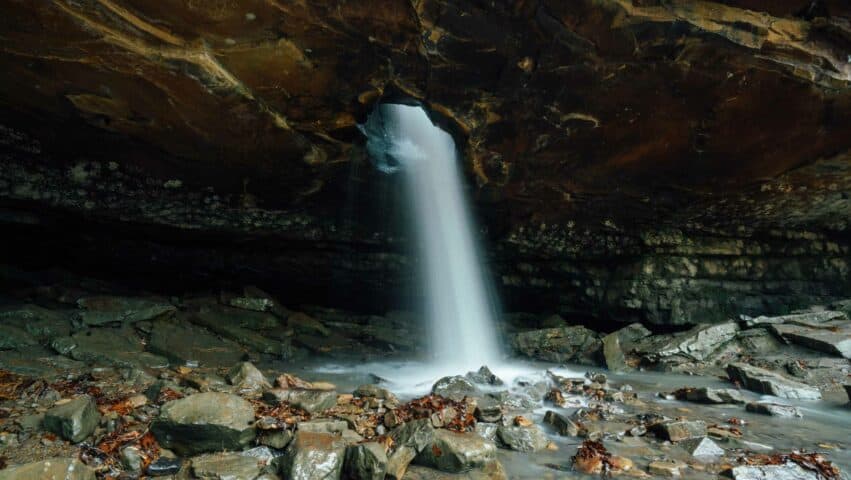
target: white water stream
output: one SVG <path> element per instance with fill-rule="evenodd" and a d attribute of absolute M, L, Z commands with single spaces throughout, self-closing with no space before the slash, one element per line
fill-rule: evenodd
<path fill-rule="evenodd" d="M 431 350 L 435 367 L 460 373 L 485 365 L 496 366 L 502 360 L 490 303 L 486 294 L 484 278 L 458 165 L 455 145 L 451 136 L 433 123 L 421 107 L 393 104 L 380 104 L 371 115 L 363 128 L 368 137 L 367 147 L 377 167 L 387 173 L 399 172 L 403 177 L 414 228 L 422 254 L 421 278 L 426 300 L 427 326 L 431 334 Z"/>

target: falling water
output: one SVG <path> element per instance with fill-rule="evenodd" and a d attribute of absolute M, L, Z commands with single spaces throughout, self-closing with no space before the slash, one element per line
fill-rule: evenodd
<path fill-rule="evenodd" d="M 500 358 L 497 336 L 485 290 L 483 273 L 479 263 L 472 226 L 457 164 L 455 144 L 451 136 L 433 123 L 421 107 L 396 104 L 379 104 L 362 128 L 368 137 L 367 147 L 377 168 L 386 173 L 398 172 L 402 175 L 424 261 L 421 274 L 427 301 L 428 326 L 432 337 L 432 352 L 438 364 L 458 370 L 477 368 L 484 364 L 494 365 Z"/>

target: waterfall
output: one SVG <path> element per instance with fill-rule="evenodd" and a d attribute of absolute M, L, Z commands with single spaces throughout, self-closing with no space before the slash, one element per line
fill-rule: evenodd
<path fill-rule="evenodd" d="M 368 138 L 367 148 L 376 167 L 386 173 L 399 173 L 402 177 L 412 218 L 411 223 L 416 234 L 422 255 L 420 276 L 426 300 L 427 325 L 431 333 L 431 351 L 437 364 L 455 369 L 474 369 L 484 364 L 497 364 L 500 360 L 500 351 L 477 248 L 457 160 L 455 144 L 451 136 L 433 123 L 421 107 L 396 104 L 379 104 L 362 127 Z"/>

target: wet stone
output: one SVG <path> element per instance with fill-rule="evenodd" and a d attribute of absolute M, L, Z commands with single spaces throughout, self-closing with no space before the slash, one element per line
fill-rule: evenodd
<path fill-rule="evenodd" d="M 182 469 L 182 463 L 179 459 L 163 457 L 162 456 L 149 465 L 146 470 L 147 475 L 153 477 L 159 477 L 171 475 L 175 475 Z"/>
<path fill-rule="evenodd" d="M 142 340 L 131 327 L 117 328 L 100 328 L 83 330 L 70 337 L 53 339 L 52 346 L 60 353 L 67 355 L 76 360 L 91 364 L 129 367 L 164 368 L 168 366 L 168 360 L 164 357 L 144 351 L 145 346 Z"/>
<path fill-rule="evenodd" d="M 151 430 L 161 445 L 171 449 L 181 455 L 189 455 L 226 449 L 238 451 L 255 439 L 254 418 L 254 408 L 249 402 L 235 395 L 210 392 L 196 394 L 185 398 L 168 402 L 162 406 L 160 416 L 151 424 Z"/>
<path fill-rule="evenodd" d="M 749 466 L 739 466 L 732 469 L 731 474 L 734 480 L 819 480 L 820 476 L 815 472 L 806 470 L 791 461 L 781 465 Z"/>
<path fill-rule="evenodd" d="M 514 336 L 513 340 L 514 348 L 520 353 L 531 358 L 560 363 L 571 362 L 594 365 L 598 363 L 602 354 L 602 343 L 597 333 L 582 326 L 571 326 L 567 327 L 545 329 L 522 332 Z"/>
<path fill-rule="evenodd" d="M 298 431 L 318 433 L 341 434 L 347 430 L 348 430 L 348 426 L 347 421 L 330 419 L 317 419 L 298 423 L 297 427 Z"/>
<path fill-rule="evenodd" d="M 763 414 L 772 416 L 788 418 L 792 418 L 796 417 L 801 418 L 803 415 L 799 408 L 794 406 L 785 405 L 769 402 L 751 402 L 746 405 L 746 410 L 750 412 Z"/>
<path fill-rule="evenodd" d="M 321 412 L 335 406 L 337 401 L 337 392 L 333 391 L 311 390 L 303 390 L 279 389 L 265 390 L 262 397 L 264 401 L 272 405 L 277 405 L 284 402 L 288 402 L 291 406 L 305 410 L 311 413 Z"/>
<path fill-rule="evenodd" d="M 263 465 L 257 458 L 236 453 L 213 453 L 195 457 L 191 459 L 191 469 L 195 477 L 200 479 L 221 480 L 242 479 L 249 480 L 253 480 L 261 474 Z"/>
<path fill-rule="evenodd" d="M 664 477 L 678 477 L 681 475 L 681 471 L 687 466 L 681 462 L 674 460 L 658 460 L 650 463 L 647 470 L 653 475 L 656 475 Z"/>
<path fill-rule="evenodd" d="M 744 404 L 746 400 L 740 391 L 733 389 L 717 389 L 702 387 L 703 388 L 687 389 L 683 399 L 691 402 L 707 404 Z"/>
<path fill-rule="evenodd" d="M 369 442 L 357 445 L 349 446 L 346 451 L 344 463 L 344 478 L 355 480 L 384 480 L 388 460 L 384 445 L 377 442 Z"/>
<path fill-rule="evenodd" d="M 522 452 L 534 452 L 544 450 L 550 442 L 547 437 L 536 425 L 526 427 L 516 426 L 499 426 L 497 433 L 497 437 L 500 443 L 510 449 Z"/>
<path fill-rule="evenodd" d="M 544 423 L 549 425 L 561 436 L 577 436 L 579 433 L 579 427 L 573 422 L 562 414 L 550 410 L 546 412 L 544 419 Z"/>
<path fill-rule="evenodd" d="M 255 367 L 251 362 L 240 362 L 233 367 L 227 372 L 226 377 L 227 381 L 238 389 L 240 393 L 254 393 L 259 392 L 265 389 L 270 389 L 271 385 L 260 370 Z"/>
<path fill-rule="evenodd" d="M 732 363 L 727 366 L 727 372 L 731 380 L 740 383 L 743 387 L 758 393 L 767 394 L 785 398 L 807 400 L 816 400 L 821 399 L 821 394 L 818 389 L 788 378 L 780 374 L 761 368 L 741 363 Z"/>
<path fill-rule="evenodd" d="M 243 359 L 245 352 L 241 346 L 234 342 L 219 338 L 203 328 L 192 325 L 185 321 L 178 322 L 158 321 L 154 323 L 149 342 L 149 351 L 164 356 L 176 365 L 184 365 L 191 361 L 206 367 L 224 367 L 233 365 Z"/>
<path fill-rule="evenodd" d="M 393 393 L 386 389 L 372 384 L 365 384 L 367 385 L 362 385 L 356 388 L 352 393 L 355 397 L 366 398 L 375 398 L 385 400 L 385 403 L 389 402 L 398 403 L 398 399 Z"/>
<path fill-rule="evenodd" d="M 131 324 L 137 322 L 151 320 L 171 314 L 176 311 L 176 307 L 167 302 L 154 299 L 127 297 L 103 296 L 80 298 L 76 304 L 84 310 L 78 314 L 82 324 L 89 326 L 100 326 L 110 324 Z"/>
<path fill-rule="evenodd" d="M 432 444 L 435 430 L 429 419 L 420 419 L 407 422 L 395 428 L 389 435 L 393 440 L 395 445 L 410 447 L 414 449 L 415 453 L 419 453 L 428 446 Z"/>
<path fill-rule="evenodd" d="M 457 473 L 480 467 L 496 459 L 496 446 L 491 442 L 474 433 L 459 433 L 441 429 L 435 431 L 432 444 L 421 451 L 414 460 L 416 464 L 436 469 L 444 472 Z"/>
<path fill-rule="evenodd" d="M 468 372 L 465 377 L 472 382 L 478 384 L 498 386 L 505 383 L 498 377 L 486 366 L 482 366 L 475 372 Z"/>
<path fill-rule="evenodd" d="M 284 456 L 281 460 L 280 471 L 282 477 L 291 480 L 317 480 L 336 479 L 340 478 L 347 448 L 346 442 L 338 436 L 329 434 L 306 432 L 297 432 L 293 440 L 287 448 Z"/>
<path fill-rule="evenodd" d="M 84 395 L 52 408 L 46 412 L 43 423 L 46 430 L 56 434 L 73 443 L 78 443 L 89 437 L 94 431 L 100 420 L 100 416 L 93 398 L 88 395 Z"/>
<path fill-rule="evenodd" d="M 287 319 L 288 326 L 294 329 L 298 334 L 316 335 L 326 337 L 331 335 L 331 331 L 318 320 L 302 312 L 297 312 L 290 315 Z"/>
<path fill-rule="evenodd" d="M 497 461 L 493 461 L 480 468 L 461 473 L 448 473 L 422 466 L 411 466 L 403 478 L 406 480 L 508 480 L 506 473 L 501 464 Z"/>
<path fill-rule="evenodd" d="M 810 328 L 798 325 L 784 324 L 772 326 L 772 330 L 777 334 L 787 340 L 805 347 L 846 358 L 851 360 L 851 321 L 833 322 L 823 325 L 824 328 Z"/>
<path fill-rule="evenodd" d="M 704 438 L 707 434 L 706 423 L 703 421 L 677 421 L 675 422 L 662 423 L 654 426 L 655 433 L 662 438 L 674 442 L 697 438 Z"/>
<path fill-rule="evenodd" d="M 463 400 L 466 397 L 475 397 L 481 394 L 477 387 L 466 378 L 462 376 L 448 376 L 440 379 L 432 386 L 432 393 L 447 398 L 457 401 Z"/>
<path fill-rule="evenodd" d="M 95 471 L 77 459 L 65 458 L 52 458 L 45 460 L 8 468 L 0 471 L 0 480 L 96 480 Z"/>
<path fill-rule="evenodd" d="M 261 432 L 258 437 L 258 443 L 275 449 L 282 450 L 290 443 L 295 433 L 290 430 L 272 430 Z"/>
<path fill-rule="evenodd" d="M 685 440 L 679 443 L 678 445 L 694 457 L 701 459 L 702 458 L 706 459 L 725 455 L 725 451 L 710 439 L 704 437 Z"/>

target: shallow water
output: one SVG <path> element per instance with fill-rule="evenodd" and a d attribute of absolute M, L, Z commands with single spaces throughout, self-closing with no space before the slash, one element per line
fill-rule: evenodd
<path fill-rule="evenodd" d="M 743 405 L 708 405 L 658 398 L 657 392 L 669 392 L 686 386 L 699 387 L 732 388 L 729 382 L 718 378 L 654 372 L 639 372 L 624 374 L 606 373 L 612 386 L 631 385 L 645 406 L 625 406 L 625 410 L 632 415 L 651 412 L 693 420 L 702 419 L 708 424 L 726 425 L 731 416 L 746 420 L 747 425 L 737 427 L 743 431 L 742 441 L 753 442 L 749 449 L 748 444 L 718 441 L 719 445 L 730 453 L 737 449 L 748 449 L 756 453 L 787 453 L 793 450 L 821 451 L 847 475 L 851 468 L 851 410 L 844 404 L 848 402 L 841 392 L 830 393 L 821 401 L 793 401 L 743 391 L 748 400 L 765 400 L 801 407 L 804 418 L 780 418 L 746 412 Z M 364 383 L 373 383 L 377 377 L 384 379 L 382 385 L 395 393 L 403 400 L 428 394 L 435 380 L 447 375 L 462 375 L 466 372 L 437 367 L 423 362 L 399 360 L 395 361 L 364 363 L 317 363 L 300 365 L 298 374 L 308 379 L 333 381 L 342 392 Z M 584 478 L 582 474 L 555 470 L 551 465 L 558 465 L 567 469 L 581 439 L 573 437 L 561 437 L 548 432 L 550 438 L 560 449 L 530 454 L 499 450 L 500 459 L 512 479 L 569 478 Z M 492 371 L 505 381 L 506 386 L 489 388 L 503 390 L 511 388 L 519 378 L 544 378 L 548 370 L 564 377 L 580 377 L 590 368 L 577 365 L 561 365 L 520 360 L 515 360 L 490 367 Z M 611 452 L 629 457 L 640 467 L 662 456 L 677 458 L 701 468 L 688 454 L 674 445 L 651 454 L 640 438 L 624 437 L 604 442 Z M 527 414 L 539 425 L 546 410 L 556 410 L 568 416 L 576 408 L 561 408 L 542 404 Z M 710 466 L 708 473 L 689 468 L 684 478 L 719 478 Z M 604 431 L 623 431 L 627 427 L 616 422 L 600 422 Z M 772 451 L 761 451 L 758 444 L 773 447 Z"/>

